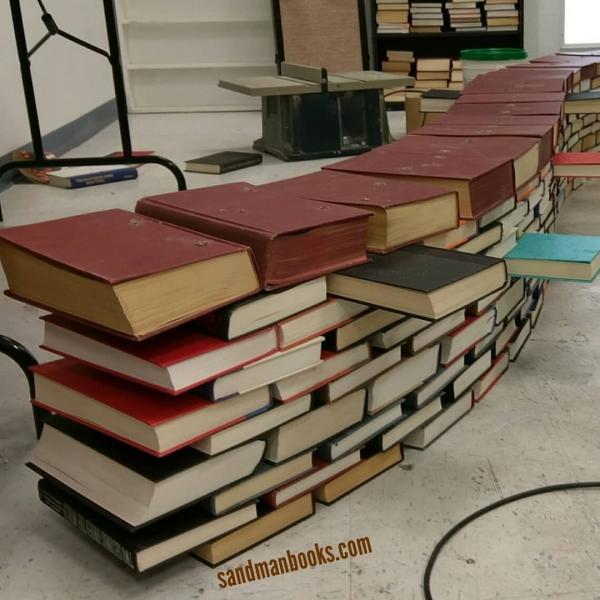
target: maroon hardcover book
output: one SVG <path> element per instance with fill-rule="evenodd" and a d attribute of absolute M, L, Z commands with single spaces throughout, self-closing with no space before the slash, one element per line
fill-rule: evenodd
<path fill-rule="evenodd" d="M 136 212 L 248 246 L 252 248 L 264 289 L 272 289 L 292 285 L 344 268 L 366 262 L 366 241 L 367 223 L 370 212 L 351 207 L 302 199 L 283 193 L 271 192 L 243 182 L 147 197 L 137 203 Z"/>
<path fill-rule="evenodd" d="M 260 289 L 258 279 L 253 266 L 249 248 L 151 219 L 125 210 L 114 209 L 0 230 L 0 253 L 7 276 L 10 290 L 7 294 L 30 304 L 80 320 L 94 327 L 106 329 L 118 335 L 142 339 L 196 318 L 204 313 L 254 293 Z M 245 255 L 248 268 L 252 270 L 253 285 L 221 290 L 214 295 L 214 304 L 201 310 L 201 303 L 188 302 L 175 317 L 166 316 L 164 321 L 156 320 L 156 328 L 149 332 L 145 326 L 134 326 L 136 307 L 121 305 L 116 292 L 131 282 L 169 273 L 190 265 L 216 259 L 238 253 Z M 78 288 L 78 294 L 56 285 L 53 274 L 57 272 L 72 272 L 92 281 L 85 292 Z M 13 260 L 11 247 L 41 259 L 42 263 L 38 268 L 44 276 L 37 276 L 23 266 L 23 260 Z M 162 305 L 157 298 L 151 310 L 160 311 Z M 89 321 L 92 314 L 96 316 L 98 322 Z M 113 288 L 105 293 L 106 287 Z"/>
<path fill-rule="evenodd" d="M 456 102 L 462 104 L 499 103 L 516 103 L 555 102 L 564 102 L 566 96 L 565 92 L 542 93 L 526 92 L 507 92 L 503 93 L 489 93 L 467 94 L 461 95 Z"/>
<path fill-rule="evenodd" d="M 502 77 L 489 77 L 487 78 L 478 78 L 465 86 L 462 95 L 489 93 L 546 93 L 565 92 L 569 91 L 566 82 L 560 79 L 541 79 L 537 78 L 530 80 L 523 80 L 517 77 L 509 79 Z"/>
<path fill-rule="evenodd" d="M 539 139 L 523 137 L 453 137 L 418 135 L 409 135 L 400 138 L 385 147 L 386 152 L 392 152 L 423 154 L 445 154 L 457 157 L 462 155 L 475 156 L 491 156 L 502 159 L 516 161 L 527 153 L 536 149 L 539 155 Z M 525 180 L 515 181 L 517 187 L 526 182 Z M 527 181 L 534 176 L 529 172 Z M 373 151 L 382 152 L 383 148 Z"/>
<path fill-rule="evenodd" d="M 544 166 L 550 161 L 554 151 L 555 128 L 551 125 L 513 124 L 495 125 L 439 124 L 435 123 L 413 131 L 410 135 L 422 135 L 456 137 L 533 137 L 540 140 L 540 167 Z"/>
<path fill-rule="evenodd" d="M 446 189 L 454 189 L 459 193 L 460 217 L 466 219 L 476 219 L 498 205 L 505 201 L 514 194 L 514 178 L 511 160 L 494 157 L 471 157 L 466 162 L 462 156 L 413 154 L 393 151 L 387 146 L 380 149 L 330 165 L 324 168 L 331 170 L 373 175 L 385 179 L 398 179 L 437 186 Z"/>
<path fill-rule="evenodd" d="M 563 102 L 536 102 L 534 103 L 495 103 L 473 104 L 465 104 L 455 103 L 448 112 L 448 114 L 467 114 L 472 115 L 479 114 L 483 114 L 503 116 L 508 116 L 512 115 L 517 116 L 551 115 L 560 116 L 563 110 Z"/>
<path fill-rule="evenodd" d="M 554 80 L 559 80 L 563 82 L 565 86 L 564 90 L 568 92 L 579 79 L 579 69 L 571 67 L 564 68 L 556 67 L 550 67 L 542 62 L 537 64 L 523 65 L 519 68 L 509 68 L 496 71 L 479 76 L 473 83 L 477 83 L 480 81 L 490 81 L 492 80 L 505 82 L 510 81 Z"/>
<path fill-rule="evenodd" d="M 531 63 L 546 63 L 559 65 L 562 67 L 568 66 L 576 67 L 581 69 L 581 79 L 589 79 L 595 77 L 598 73 L 598 69 L 597 65 L 600 61 L 599 57 L 567 55 L 547 55 L 532 60 Z"/>

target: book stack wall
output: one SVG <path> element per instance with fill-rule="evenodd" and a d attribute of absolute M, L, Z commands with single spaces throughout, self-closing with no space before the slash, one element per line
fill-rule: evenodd
<path fill-rule="evenodd" d="M 410 30 L 409 19 L 409 2 L 397 2 L 393 0 L 377 0 L 376 5 L 376 13 L 377 33 L 385 33 L 408 34 Z"/>
<path fill-rule="evenodd" d="M 508 2 L 505 0 L 485 0 L 484 5 L 485 18 L 486 26 L 488 31 L 517 31 L 519 27 L 520 21 L 518 6 L 516 2 Z"/>
<path fill-rule="evenodd" d="M 320 172 L 260 186 L 242 182 L 144 198 L 134 212 L 112 210 L 3 230 L 0 234 L 0 256 L 12 297 L 50 311 L 42 320 L 45 348 L 61 358 L 34 368 L 36 407 L 45 413 L 45 425 L 29 466 L 40 475 L 39 496 L 44 503 L 133 570 L 144 571 L 189 551 L 211 566 L 218 564 L 314 514 L 315 502 L 330 504 L 402 460 L 404 448 L 424 449 L 482 401 L 521 353 L 539 320 L 550 278 L 543 257 L 525 254 L 529 243 L 550 240 L 559 208 L 573 187 L 569 179 L 553 177 L 552 157 L 567 146 L 576 120 L 592 114 L 592 96 L 564 116 L 565 95 L 596 74 L 589 58 L 545 58 L 547 65 L 505 69 L 472 83 L 439 121 L 374 151 L 329 165 Z M 536 273 L 521 271 L 521 261 L 536 263 Z"/>

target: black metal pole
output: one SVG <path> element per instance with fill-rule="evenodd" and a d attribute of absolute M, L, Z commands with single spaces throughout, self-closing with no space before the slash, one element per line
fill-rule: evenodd
<path fill-rule="evenodd" d="M 123 154 L 126 159 L 132 157 L 132 148 L 129 125 L 127 105 L 119 40 L 114 4 L 114 0 L 103 0 L 110 57 L 115 95 Z"/>
<path fill-rule="evenodd" d="M 10 6 L 12 15 L 15 37 L 21 72 L 24 93 L 31 135 L 34 156 L 36 160 L 40 161 L 44 159 L 44 151 L 35 94 L 31 72 L 25 32 L 22 13 L 20 4 L 20 0 L 10 0 Z"/>

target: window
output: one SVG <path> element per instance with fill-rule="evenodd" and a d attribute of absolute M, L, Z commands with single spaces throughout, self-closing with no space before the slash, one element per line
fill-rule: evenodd
<path fill-rule="evenodd" d="M 600 46 L 600 29 L 598 25 L 600 21 L 600 3 L 596 0 L 565 0 L 564 46 Z"/>

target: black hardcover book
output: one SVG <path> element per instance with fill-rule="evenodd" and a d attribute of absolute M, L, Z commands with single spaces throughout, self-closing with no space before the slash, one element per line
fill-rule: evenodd
<path fill-rule="evenodd" d="M 600 101 L 600 91 L 590 90 L 591 91 L 580 92 L 568 94 L 566 97 L 566 102 L 573 101 Z"/>
<path fill-rule="evenodd" d="M 197 546 L 245 524 L 256 518 L 256 506 L 251 504 L 225 516 L 216 518 L 209 515 L 195 506 L 178 512 L 138 532 L 132 533 L 120 527 L 70 494 L 42 478 L 38 483 L 38 492 L 41 501 L 103 548 L 124 565 L 137 572 L 142 572 L 189 551 Z"/>
<path fill-rule="evenodd" d="M 363 265 L 343 270 L 328 276 L 328 290 L 330 294 L 431 320 L 440 319 L 502 288 L 505 284 L 507 277 L 504 260 L 485 256 L 468 254 L 455 251 L 414 245 L 406 247 L 385 255 L 370 255 L 371 261 Z"/>
<path fill-rule="evenodd" d="M 457 90 L 443 89 L 433 89 L 425 92 L 422 96 L 423 99 L 432 99 L 453 100 L 457 100 L 461 95 L 461 91 Z"/>
<path fill-rule="evenodd" d="M 221 174 L 237 170 L 262 163 L 262 155 L 257 153 L 251 153 L 226 151 L 186 161 L 185 166 L 185 171 L 213 174 Z"/>

